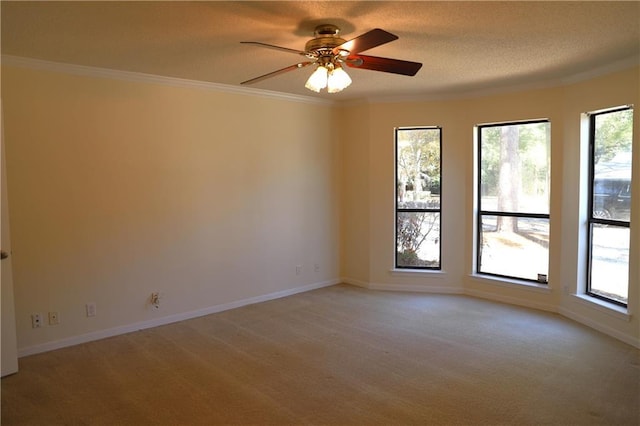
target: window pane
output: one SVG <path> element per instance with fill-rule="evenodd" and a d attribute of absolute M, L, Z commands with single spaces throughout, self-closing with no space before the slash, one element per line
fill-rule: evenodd
<path fill-rule="evenodd" d="M 514 213 L 549 213 L 549 193 L 550 159 L 549 149 L 550 139 L 550 122 L 532 123 L 482 127 L 480 151 L 481 210 Z"/>
<path fill-rule="evenodd" d="M 398 208 L 415 208 L 406 206 L 408 202 L 424 202 L 426 207 L 418 208 L 440 208 L 440 128 L 398 129 L 397 134 L 397 188 Z"/>
<path fill-rule="evenodd" d="M 396 129 L 396 259 L 395 266 L 399 268 L 411 268 L 440 269 L 440 232 L 441 160 L 440 156 L 441 144 L 441 129 L 436 127 L 412 128 Z"/>
<path fill-rule="evenodd" d="M 628 296 L 629 250 L 630 228 L 595 224 L 592 227 L 591 281 L 591 292 L 604 297 L 626 304 Z"/>
<path fill-rule="evenodd" d="M 591 128 L 590 141 L 591 145 L 590 160 L 591 169 L 590 194 L 591 207 L 589 223 L 590 243 L 588 257 L 590 261 L 588 274 L 587 293 L 626 306 L 629 289 L 629 257 L 631 192 L 633 111 L 630 107 L 618 110 L 596 113 L 591 116 Z M 603 223 L 602 219 L 609 220 Z"/>
<path fill-rule="evenodd" d="M 397 212 L 397 266 L 402 267 L 439 267 L 440 249 L 440 213 L 422 212 Z"/>
<path fill-rule="evenodd" d="M 598 218 L 630 221 L 631 189 L 631 156 L 632 134 L 632 110 L 624 110 L 595 116 L 595 132 L 593 157 L 594 167 L 593 198 L 593 217 Z"/>
<path fill-rule="evenodd" d="M 530 280 L 539 280 L 539 274 L 547 276 L 548 272 L 549 219 L 524 218 L 483 215 L 481 219 L 480 248 L 480 264 L 478 268 L 479 272 L 499 275 Z"/>

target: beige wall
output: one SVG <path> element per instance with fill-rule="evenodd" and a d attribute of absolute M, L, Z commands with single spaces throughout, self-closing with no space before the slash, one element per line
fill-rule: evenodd
<path fill-rule="evenodd" d="M 369 270 L 370 266 L 370 234 L 372 230 L 370 223 L 371 212 L 369 204 L 370 192 L 375 190 L 370 186 L 370 119 L 369 105 L 361 104 L 354 106 L 335 108 L 339 117 L 341 146 L 341 163 L 343 178 L 341 183 L 342 217 L 341 244 L 342 249 L 341 276 L 351 282 L 365 285 L 370 282 Z"/>
<path fill-rule="evenodd" d="M 564 158 L 566 166 L 562 175 L 563 192 L 562 205 L 562 230 L 560 238 L 563 245 L 563 261 L 561 265 L 561 283 L 568 286 L 571 293 L 581 289 L 585 271 L 584 259 L 579 257 L 577 253 L 586 243 L 586 236 L 584 232 L 584 218 L 575 212 L 580 207 L 586 207 L 586 186 L 580 186 L 580 179 L 586 176 L 587 170 L 585 166 L 587 157 L 586 144 L 579 142 L 581 136 L 580 117 L 582 113 L 627 104 L 634 104 L 633 164 L 630 259 L 629 317 L 616 315 L 607 309 L 599 309 L 581 299 L 571 295 L 563 295 L 559 311 L 563 314 L 634 344 L 640 347 L 640 167 L 640 68 L 635 68 L 627 71 L 570 85 L 565 88 L 563 107 L 565 118 L 563 141 Z M 575 172 L 582 164 L 581 173 Z"/>
<path fill-rule="evenodd" d="M 335 283 L 339 276 L 339 177 L 337 145 L 331 106 L 139 82 L 74 75 L 21 68 L 3 67 L 2 79 L 17 318 L 18 345 L 22 353 L 39 350 L 37 346 L 92 333 L 125 330 L 129 326 L 270 294 Z M 30 313 L 60 312 L 61 325 L 31 329 Z M 154 290 L 163 294 L 160 310 L 153 309 L 146 303 Z M 86 318 L 85 303 L 97 303 L 97 317 Z M 303 265 L 297 276 L 296 265 Z"/>
<path fill-rule="evenodd" d="M 371 288 L 462 293 L 559 312 L 638 346 L 639 342 L 640 268 L 640 228 L 632 225 L 632 288 L 628 316 L 600 307 L 572 295 L 581 291 L 579 246 L 583 224 L 579 215 L 581 166 L 580 113 L 625 104 L 639 104 L 638 68 L 559 87 L 497 95 L 440 101 L 374 102 L 333 106 L 216 91 L 4 67 L 2 77 L 18 337 L 21 353 L 47 348 L 53 342 L 73 343 L 77 336 L 99 337 L 101 332 L 173 320 L 217 306 L 329 284 L 339 279 Z M 474 173 L 473 126 L 483 122 L 550 118 L 552 130 L 552 184 L 549 288 L 505 284 L 473 275 Z M 401 273 L 393 271 L 394 245 L 394 127 L 435 125 L 443 127 L 442 273 Z M 639 111 L 635 108 L 633 224 L 640 223 Z M 59 310 L 62 324 L 31 330 L 29 314 Z M 152 310 L 146 302 L 152 290 L 164 293 L 161 310 Z M 83 308 L 86 302 L 97 302 L 98 316 L 87 319 Z M 294 272 L 298 264 L 304 265 L 300 276 Z"/>
<path fill-rule="evenodd" d="M 640 258 L 640 229 L 632 225 L 630 315 L 624 315 L 583 300 L 572 294 L 583 292 L 583 281 L 579 275 L 584 266 L 578 253 L 578 240 L 584 233 L 584 221 L 579 221 L 579 205 L 586 202 L 585 194 L 579 199 L 581 172 L 580 113 L 627 104 L 639 104 L 640 96 L 638 67 L 578 83 L 561 85 L 556 87 L 505 94 L 441 101 L 374 103 L 350 107 L 353 113 L 368 111 L 369 124 L 359 123 L 360 128 L 368 127 L 369 140 L 346 141 L 358 145 L 367 155 L 360 158 L 345 150 L 344 160 L 353 162 L 358 176 L 346 174 L 361 181 L 366 175 L 370 191 L 352 191 L 345 214 L 348 221 L 356 221 L 357 210 L 353 206 L 368 205 L 369 231 L 345 231 L 352 237 L 366 235 L 369 243 L 369 259 L 361 259 L 362 251 L 354 252 L 355 242 L 345 244 L 343 256 L 348 265 L 342 268 L 353 272 L 344 276 L 346 281 L 372 288 L 386 289 L 462 293 L 558 312 L 606 332 L 635 345 L 640 345 L 640 323 L 636 314 L 640 308 L 638 261 L 633 261 Z M 473 275 L 474 229 L 474 165 L 473 129 L 476 124 L 545 118 L 551 121 L 552 171 L 549 287 L 518 285 Z M 441 126 L 443 130 L 442 255 L 443 273 L 401 273 L 393 271 L 394 253 L 394 128 L 405 126 Z M 639 172 L 638 111 L 636 107 L 635 112 L 634 156 L 635 166 L 634 182 L 638 181 Z M 639 192 L 640 183 L 633 183 L 633 223 L 640 223 Z M 366 170 L 356 160 L 368 161 Z M 346 181 L 345 185 L 354 189 L 355 183 Z"/>

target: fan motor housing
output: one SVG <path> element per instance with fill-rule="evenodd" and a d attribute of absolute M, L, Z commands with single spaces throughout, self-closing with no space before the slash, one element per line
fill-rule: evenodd
<path fill-rule="evenodd" d="M 305 51 L 310 52 L 317 52 L 325 50 L 329 51 L 338 46 L 339 46 L 347 41 L 338 36 L 340 30 L 337 26 L 330 24 L 323 24 L 325 25 L 320 25 L 315 28 L 314 33 L 315 38 L 312 39 L 307 42 L 305 47 Z"/>
<path fill-rule="evenodd" d="M 327 49 L 327 50 L 331 50 L 336 47 L 341 45 L 347 41 L 339 37 L 332 37 L 321 37 L 315 38 L 307 42 L 305 47 L 305 51 L 315 51 Z"/>

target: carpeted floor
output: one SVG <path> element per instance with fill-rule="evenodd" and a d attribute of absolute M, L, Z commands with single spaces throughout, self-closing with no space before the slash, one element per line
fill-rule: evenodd
<path fill-rule="evenodd" d="M 405 424 L 438 425 L 640 425 L 640 350 L 556 315 L 462 296 L 378 292 L 340 285 L 199 318 L 20 359 L 19 374 L 2 379 L 2 425 L 179 425 L 250 424 L 398 425 Z"/>

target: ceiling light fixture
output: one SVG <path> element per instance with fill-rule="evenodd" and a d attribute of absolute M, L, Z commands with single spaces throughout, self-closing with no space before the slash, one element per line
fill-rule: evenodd
<path fill-rule="evenodd" d="M 341 91 L 350 85 L 353 82 L 349 76 L 338 63 L 334 68 L 329 74 L 328 79 L 328 93 L 336 93 Z"/>
<path fill-rule="evenodd" d="M 352 83 L 352 80 L 339 63 L 329 62 L 328 63 L 319 65 L 306 82 L 305 87 L 313 91 L 318 92 L 322 89 L 327 88 L 328 93 L 336 93 L 342 91 Z"/>
<path fill-rule="evenodd" d="M 315 92 L 319 93 L 321 89 L 327 87 L 328 79 L 328 70 L 324 65 L 319 65 L 316 69 L 311 75 L 306 82 L 305 87 Z"/>

